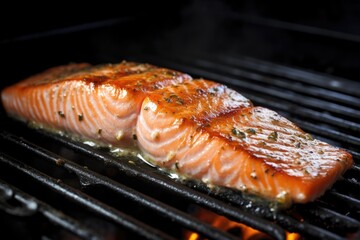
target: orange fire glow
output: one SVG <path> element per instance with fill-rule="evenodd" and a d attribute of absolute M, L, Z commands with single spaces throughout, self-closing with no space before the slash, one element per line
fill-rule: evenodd
<path fill-rule="evenodd" d="M 273 239 L 273 238 L 262 232 L 247 226 L 243 224 L 232 221 L 224 217 L 203 209 L 199 209 L 195 215 L 201 220 L 210 224 L 218 229 L 225 231 L 231 232 L 235 232 L 235 236 L 239 236 L 240 239 L 252 240 L 261 239 Z M 189 231 L 185 232 L 185 239 L 190 240 L 205 240 L 199 234 Z M 287 233 L 287 240 L 300 240 L 301 238 L 299 234 L 295 233 Z"/>

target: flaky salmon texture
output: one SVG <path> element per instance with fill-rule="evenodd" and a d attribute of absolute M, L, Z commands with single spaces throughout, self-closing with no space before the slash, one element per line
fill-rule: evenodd
<path fill-rule="evenodd" d="M 142 64 L 124 61 L 123 63 L 94 66 L 87 64 L 70 64 L 49 69 L 4 89 L 1 94 L 3 105 L 8 114 L 26 121 L 33 122 L 45 129 L 53 129 L 60 130 L 78 137 L 121 148 L 137 147 L 146 159 L 163 169 L 175 172 L 182 176 L 200 180 L 211 185 L 228 187 L 254 194 L 268 200 L 283 203 L 304 203 L 312 201 L 323 194 L 353 164 L 352 156 L 345 151 L 313 138 L 291 122 L 273 111 L 253 104 L 239 93 L 219 83 L 201 79 L 192 79 L 189 75 L 176 71 L 147 64 Z"/>

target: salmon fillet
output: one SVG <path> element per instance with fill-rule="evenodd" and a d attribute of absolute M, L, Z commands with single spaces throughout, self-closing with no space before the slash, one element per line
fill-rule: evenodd
<path fill-rule="evenodd" d="M 345 151 L 313 138 L 292 123 L 275 112 L 265 108 L 254 106 L 249 99 L 219 83 L 201 79 L 192 80 L 189 75 L 175 71 L 146 64 L 123 62 L 112 65 L 91 66 L 87 64 L 73 64 L 53 68 L 15 84 L 3 90 L 1 96 L 4 107 L 8 114 L 28 121 L 32 121 L 47 129 L 54 129 L 64 131 L 80 137 L 117 147 L 138 147 L 145 158 L 161 168 L 173 171 L 183 176 L 200 180 L 212 185 L 224 186 L 255 194 L 269 200 L 287 204 L 292 202 L 303 203 L 311 201 L 322 195 L 353 163 L 352 156 Z"/>
<path fill-rule="evenodd" d="M 47 129 L 60 130 L 74 134 L 82 139 L 91 139 L 101 143 L 122 147 L 129 147 L 134 145 L 133 140 L 134 129 L 140 107 L 147 92 L 187 80 L 192 79 L 189 75 L 163 68 L 159 68 L 148 64 L 141 64 L 129 62 L 121 62 L 123 63 L 94 66 L 87 64 L 73 64 L 52 68 L 40 74 L 36 75 L 3 90 L 1 95 L 4 108 L 9 114 L 37 124 Z"/>
<path fill-rule="evenodd" d="M 230 91 L 223 86 L 213 85 L 213 83 L 201 80 L 188 82 L 166 87 L 166 92 L 162 90 L 153 92 L 144 99 L 136 127 L 138 144 L 145 156 L 159 166 L 192 178 L 199 179 L 206 183 L 234 188 L 270 199 L 287 205 L 293 202 L 304 203 L 311 201 L 323 194 L 353 163 L 352 156 L 345 151 L 313 138 L 289 121 L 275 112 L 261 107 L 254 107 L 239 94 Z"/>

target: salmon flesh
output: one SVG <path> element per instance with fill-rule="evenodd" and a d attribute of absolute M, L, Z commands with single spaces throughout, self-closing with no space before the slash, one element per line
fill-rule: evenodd
<path fill-rule="evenodd" d="M 203 181 L 208 184 L 233 188 L 256 195 L 268 200 L 283 203 L 304 203 L 315 200 L 334 184 L 353 163 L 352 156 L 346 151 L 315 139 L 290 121 L 269 109 L 253 105 L 251 101 L 232 89 L 216 82 L 202 79 L 193 79 L 187 74 L 172 70 L 151 65 L 124 61 L 124 63 L 93 66 L 84 63 L 55 67 L 28 78 L 4 89 L 1 94 L 3 106 L 9 115 L 27 121 L 33 122 L 45 129 L 59 130 L 80 138 L 91 140 L 114 147 L 126 148 L 135 147 L 139 149 L 144 157 L 160 168 L 177 173 L 182 176 Z"/>

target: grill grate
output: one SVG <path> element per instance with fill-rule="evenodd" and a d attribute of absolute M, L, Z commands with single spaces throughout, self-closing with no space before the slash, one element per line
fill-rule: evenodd
<path fill-rule="evenodd" d="M 40 213 L 46 218 L 53 223 L 58 225 L 80 237 L 87 239 L 100 239 L 100 236 L 90 229 L 79 222 L 70 217 L 63 215 L 63 214 L 47 204 L 32 197 L 20 190 L 14 187 L 3 181 L 0 181 L 1 197 L 1 209 L 6 212 L 12 215 L 16 216 L 25 217 L 33 215 L 36 212 Z M 21 205 L 16 207 L 8 203 L 11 199 L 15 200 Z"/>
<path fill-rule="evenodd" d="M 345 174 L 344 179 L 340 181 L 322 197 L 313 203 L 295 206 L 287 211 L 272 212 L 268 207 L 256 204 L 239 193 L 228 189 L 221 189 L 215 192 L 200 184 L 189 181 L 184 185 L 133 157 L 113 157 L 104 149 L 95 149 L 60 136 L 29 128 L 2 115 L 0 120 L 4 122 L 0 135 L 0 142 L 4 148 L 0 154 L 1 192 L 1 207 L 10 215 L 15 215 L 21 218 L 37 215 L 41 215 L 54 225 L 66 230 L 67 234 L 71 234 L 87 239 L 103 238 L 107 228 L 101 231 L 93 228 L 82 218 L 72 213 L 73 208 L 79 209 L 89 216 L 96 216 L 122 229 L 121 236 L 131 236 L 131 239 L 167 239 L 180 238 L 186 229 L 196 232 L 209 239 L 234 239 L 233 235 L 216 229 L 192 216 L 188 211 L 189 205 L 199 206 L 260 230 L 277 239 L 284 239 L 285 231 L 298 232 L 305 238 L 328 239 L 344 239 L 360 235 L 359 157 L 360 133 L 360 100 L 358 91 L 354 91 L 359 84 L 343 79 L 339 79 L 277 65 L 248 58 L 221 56 L 190 56 L 178 58 L 162 56 L 140 56 L 134 60 L 145 61 L 225 83 L 258 104 L 273 109 L 292 120 L 305 130 L 311 132 L 318 138 L 349 150 L 353 155 L 356 163 L 354 167 Z M 38 191 L 52 192 L 55 197 L 41 195 Z M 19 175 L 24 177 L 24 182 L 19 183 Z M 66 204 L 55 203 L 58 198 Z M 33 183 L 40 190 L 32 189 Z M 16 151 L 8 150 L 14 146 Z"/>

